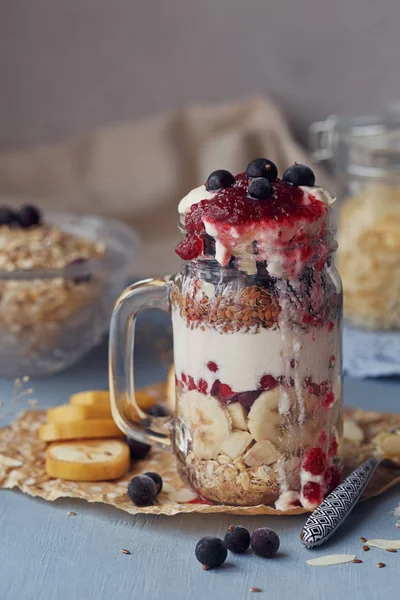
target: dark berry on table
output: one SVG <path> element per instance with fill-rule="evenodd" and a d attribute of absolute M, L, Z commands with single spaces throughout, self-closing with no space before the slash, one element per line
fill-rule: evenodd
<path fill-rule="evenodd" d="M 252 180 L 248 187 L 248 197 L 253 200 L 258 200 L 262 201 L 267 199 L 271 196 L 272 190 L 270 183 L 267 179 L 259 177 Z"/>
<path fill-rule="evenodd" d="M 284 173 L 282 179 L 291 184 L 295 186 L 315 186 L 315 176 L 311 168 L 306 165 L 300 164 L 295 164 L 289 167 Z"/>
<path fill-rule="evenodd" d="M 18 221 L 18 218 L 16 213 L 8 207 L 6 206 L 0 206 L 0 225 L 9 225 L 13 223 Z"/>
<path fill-rule="evenodd" d="M 161 491 L 163 486 L 163 481 L 161 477 L 158 473 L 152 472 L 148 472 L 144 473 L 144 475 L 152 479 L 156 485 L 157 489 L 157 493 L 158 495 Z"/>
<path fill-rule="evenodd" d="M 205 567 L 210 569 L 213 568 L 218 567 L 224 563 L 227 557 L 227 550 L 222 540 L 218 538 L 207 536 L 200 539 L 195 548 L 195 555 L 198 561 Z"/>
<path fill-rule="evenodd" d="M 313 475 L 318 475 L 322 474 L 325 470 L 326 466 L 326 456 L 322 449 L 318 447 L 313 447 L 308 450 L 303 461 L 303 469 L 312 474 Z"/>
<path fill-rule="evenodd" d="M 89 282 L 91 279 L 91 273 L 85 273 L 81 275 L 71 276 L 67 273 L 73 271 L 76 266 L 84 265 L 88 262 L 87 259 L 82 257 L 83 258 L 78 258 L 70 262 L 66 266 L 66 272 L 67 278 L 71 280 L 73 283 L 77 284 Z"/>
<path fill-rule="evenodd" d="M 22 228 L 29 228 L 40 224 L 41 219 L 41 215 L 39 209 L 32 205 L 25 205 L 18 211 L 18 221 Z"/>
<path fill-rule="evenodd" d="M 138 441 L 132 438 L 127 437 L 126 442 L 130 449 L 131 459 L 142 459 L 146 457 L 149 453 L 151 449 L 151 446 Z"/>
<path fill-rule="evenodd" d="M 226 170 L 216 170 L 210 174 L 205 185 L 208 191 L 215 191 L 232 186 L 235 182 L 235 178 L 232 173 Z"/>
<path fill-rule="evenodd" d="M 260 528 L 255 530 L 252 534 L 250 543 L 252 548 L 257 555 L 264 557 L 270 557 L 278 551 L 280 545 L 280 541 L 278 535 L 274 530 L 267 528 Z"/>
<path fill-rule="evenodd" d="M 156 403 L 147 410 L 148 414 L 154 417 L 166 417 L 170 415 L 170 411 L 168 409 L 164 404 L 160 403 Z"/>
<path fill-rule="evenodd" d="M 270 181 L 276 181 L 278 174 L 278 170 L 275 164 L 271 161 L 267 159 L 263 158 L 256 158 L 248 164 L 246 171 L 247 178 L 248 177 L 256 178 L 260 177 L 268 179 Z"/>
<path fill-rule="evenodd" d="M 249 531 L 245 528 L 241 526 L 230 526 L 225 534 L 224 541 L 225 545 L 228 550 L 234 553 L 243 553 L 249 548 L 250 544 L 250 535 Z"/>
<path fill-rule="evenodd" d="M 128 483 L 127 490 L 127 495 L 132 502 L 138 506 L 147 506 L 152 504 L 157 495 L 157 487 L 155 481 L 146 475 L 140 475 L 135 477 Z"/>

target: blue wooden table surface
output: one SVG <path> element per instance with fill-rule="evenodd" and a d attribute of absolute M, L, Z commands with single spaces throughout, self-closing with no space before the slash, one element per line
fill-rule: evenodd
<path fill-rule="evenodd" d="M 275 600 L 298 598 L 308 600 L 374 600 L 400 597 L 400 553 L 393 554 L 380 550 L 361 551 L 360 537 L 400 539 L 393 512 L 400 501 L 399 487 L 376 499 L 370 500 L 358 506 L 340 533 L 320 549 L 307 550 L 301 546 L 298 536 L 305 517 L 234 517 L 227 515 L 133 516 L 107 506 L 65 499 L 50 503 L 12 491 L 0 491 L 0 600 L 110 600 L 147 599 L 152 600 L 243 599 L 254 595 L 249 589 L 255 586 L 264 590 L 257 596 Z M 250 554 L 239 556 L 230 554 L 224 568 L 204 572 L 194 556 L 194 548 L 198 539 L 205 535 L 222 536 L 230 524 L 242 524 L 252 530 L 261 526 L 273 527 L 281 537 L 281 551 L 277 558 L 266 560 Z M 107 349 L 104 345 L 94 351 L 80 364 L 61 374 L 32 381 L 41 406 L 56 405 L 67 401 L 70 394 L 83 389 L 107 387 Z M 400 409 L 400 379 L 360 381 L 346 379 L 345 384 L 345 401 L 347 405 L 396 412 Z M 165 366 L 154 364 L 155 349 L 148 341 L 152 339 L 151 328 L 139 335 L 140 350 L 137 355 L 137 384 L 142 385 L 161 379 L 165 373 Z M 308 566 L 305 561 L 310 558 L 329 553 L 355 553 L 363 560 L 363 564 L 349 564 L 317 568 Z M 6 404 L 12 389 L 12 381 L 2 380 L 0 384 L 0 397 Z M 375 566 L 381 561 L 388 565 L 383 570 Z M 121 548 L 130 549 L 131 555 L 122 554 Z M 76 517 L 68 517 L 67 511 L 75 511 Z"/>

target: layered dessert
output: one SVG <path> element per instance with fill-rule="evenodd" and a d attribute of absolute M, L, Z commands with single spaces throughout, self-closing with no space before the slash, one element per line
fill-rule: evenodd
<path fill-rule="evenodd" d="M 315 185 L 313 171 L 304 165 L 292 165 L 279 179 L 276 165 L 261 157 L 251 162 L 245 172 L 235 176 L 223 170 L 212 173 L 205 184 L 189 193 L 179 204 L 180 223 L 184 236 L 176 251 L 185 262 L 181 272 L 174 281 L 171 293 L 177 402 L 177 430 L 175 442 L 180 474 L 207 500 L 234 505 L 273 504 L 284 510 L 293 506 L 315 507 L 340 480 L 341 358 L 341 297 L 340 280 L 331 260 L 332 253 L 336 248 L 330 219 L 333 200 L 329 193 Z"/>

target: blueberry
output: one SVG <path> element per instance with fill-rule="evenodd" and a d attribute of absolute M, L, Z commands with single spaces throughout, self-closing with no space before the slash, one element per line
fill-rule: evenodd
<path fill-rule="evenodd" d="M 225 545 L 228 550 L 234 553 L 243 553 L 249 548 L 250 542 L 250 535 L 249 531 L 245 528 L 240 526 L 230 526 L 225 534 L 224 541 Z"/>
<path fill-rule="evenodd" d="M 259 177 L 253 179 L 250 183 L 248 187 L 248 195 L 251 199 L 258 200 L 265 200 L 271 196 L 272 190 L 269 180 L 265 178 Z"/>
<path fill-rule="evenodd" d="M 257 158 L 250 162 L 247 167 L 246 172 L 247 177 L 258 178 L 260 177 L 268 179 L 270 181 L 276 181 L 278 174 L 278 170 L 275 164 L 271 161 L 267 159 L 263 158 Z"/>
<path fill-rule="evenodd" d="M 216 191 L 225 188 L 230 187 L 235 181 L 235 177 L 229 171 L 225 170 L 216 170 L 210 174 L 205 185 L 207 190 L 212 191 Z"/>
<path fill-rule="evenodd" d="M 147 410 L 148 414 L 154 417 L 165 417 L 170 415 L 170 412 L 166 406 L 161 403 L 156 403 Z"/>
<path fill-rule="evenodd" d="M 297 186 L 314 186 L 315 182 L 315 176 L 311 168 L 305 165 L 296 163 L 289 167 L 284 173 L 282 179 L 291 184 Z"/>
<path fill-rule="evenodd" d="M 18 221 L 18 218 L 16 213 L 6 206 L 0 206 L 0 225 L 9 225 L 13 223 Z"/>
<path fill-rule="evenodd" d="M 149 453 L 151 449 L 151 446 L 138 441 L 132 438 L 127 437 L 126 442 L 130 449 L 131 458 L 136 459 L 142 459 L 146 457 Z"/>
<path fill-rule="evenodd" d="M 259 528 L 252 533 L 250 543 L 252 548 L 257 555 L 264 557 L 269 557 L 277 552 L 279 548 L 280 542 L 279 538 L 276 532 L 271 529 L 267 528 Z"/>
<path fill-rule="evenodd" d="M 85 273 L 87 274 L 78 275 L 74 277 L 67 277 L 70 279 L 76 284 L 85 283 L 90 281 L 91 279 L 91 274 L 89 273 Z M 73 269 L 74 266 L 79 265 L 83 265 L 88 262 L 86 258 L 78 258 L 68 263 L 66 267 L 67 273 L 68 276 L 68 269 Z"/>
<path fill-rule="evenodd" d="M 158 495 L 161 491 L 163 486 L 163 481 L 161 477 L 158 473 L 152 472 L 148 472 L 144 473 L 144 475 L 152 479 L 156 485 L 157 489 L 157 493 Z"/>
<path fill-rule="evenodd" d="M 127 494 L 130 500 L 135 504 L 139 506 L 147 506 L 152 504 L 157 494 L 157 487 L 155 482 L 149 477 L 145 475 L 135 476 L 128 484 L 127 489 Z"/>
<path fill-rule="evenodd" d="M 24 205 L 18 213 L 17 217 L 20 225 L 24 228 L 29 228 L 40 224 L 41 219 L 41 215 L 39 210 L 35 206 L 31 205 Z"/>
<path fill-rule="evenodd" d="M 197 560 L 207 569 L 218 567 L 224 563 L 227 557 L 227 550 L 222 540 L 218 538 L 207 536 L 200 539 L 196 546 L 195 553 Z"/>

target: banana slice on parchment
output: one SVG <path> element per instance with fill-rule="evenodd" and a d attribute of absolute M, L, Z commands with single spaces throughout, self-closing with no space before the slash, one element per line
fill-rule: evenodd
<path fill-rule="evenodd" d="M 108 405 L 97 404 L 91 405 L 77 405 L 69 404 L 51 408 L 47 412 L 47 420 L 51 423 L 59 423 L 102 418 L 112 418 L 111 411 L 111 407 Z"/>
<path fill-rule="evenodd" d="M 193 452 L 196 457 L 200 459 L 212 459 L 217 457 L 222 445 L 229 437 L 231 425 L 227 413 L 220 405 L 219 401 L 208 395 L 202 394 L 195 390 L 182 393 L 179 404 L 179 415 L 185 421 L 191 433 L 193 446 Z"/>
<path fill-rule="evenodd" d="M 51 443 L 46 450 L 46 472 L 51 477 L 73 481 L 106 481 L 120 478 L 128 472 L 130 467 L 130 454 L 128 445 L 120 440 L 111 439 L 107 440 L 73 441 Z"/>
<path fill-rule="evenodd" d="M 39 432 L 39 438 L 43 441 L 74 440 L 79 439 L 102 438 L 123 437 L 124 435 L 118 428 L 112 419 L 90 419 L 92 420 L 58 423 L 47 423 L 41 426 Z"/>

